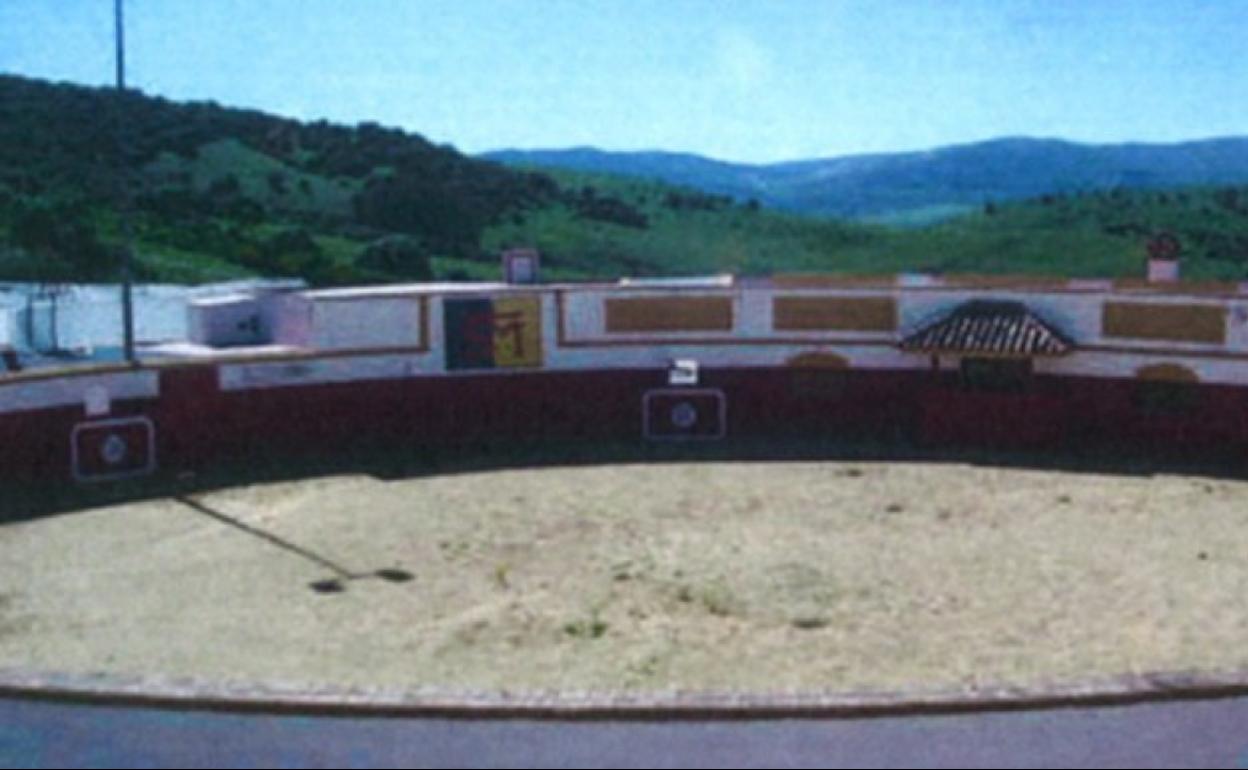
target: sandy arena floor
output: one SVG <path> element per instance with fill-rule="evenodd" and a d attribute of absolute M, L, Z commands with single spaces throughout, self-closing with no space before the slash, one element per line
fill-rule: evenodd
<path fill-rule="evenodd" d="M 0 666 L 296 685 L 606 690 L 741 689 L 764 691 L 884 690 L 1043 683 L 1155 670 L 1248 669 L 1248 483 L 1179 476 L 1128 477 L 936 464 L 826 462 L 635 465 L 500 471 L 388 481 L 355 475 L 255 486 L 93 510 L 0 527 Z M 411 573 L 403 582 L 375 577 L 379 568 Z M 344 591 L 317 592 L 309 584 L 336 580 Z"/>

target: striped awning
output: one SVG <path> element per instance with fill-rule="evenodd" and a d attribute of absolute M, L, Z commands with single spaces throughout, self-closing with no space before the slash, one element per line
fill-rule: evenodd
<path fill-rule="evenodd" d="M 977 300 L 962 304 L 944 317 L 903 338 L 899 344 L 900 349 L 910 352 L 1019 357 L 1058 356 L 1068 353 L 1074 345 L 1020 302 Z"/>

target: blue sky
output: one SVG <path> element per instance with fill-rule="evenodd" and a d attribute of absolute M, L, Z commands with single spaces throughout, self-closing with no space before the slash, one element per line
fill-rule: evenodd
<path fill-rule="evenodd" d="M 1248 0 L 889 0 L 282 0 L 126 0 L 128 80 L 143 91 L 176 99 L 205 99 L 302 118 L 397 125 L 471 153 L 494 148 L 593 145 L 610 149 L 666 149 L 750 162 L 925 148 L 1009 135 L 1049 136 L 1084 141 L 1170 141 L 1248 133 Z M 112 0 L 0 0 L 0 72 L 89 84 L 108 84 L 112 77 Z"/>

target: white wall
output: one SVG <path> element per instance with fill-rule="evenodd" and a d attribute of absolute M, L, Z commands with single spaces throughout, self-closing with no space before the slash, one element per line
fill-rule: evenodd
<path fill-rule="evenodd" d="M 420 299 L 416 296 L 372 297 L 358 299 L 336 299 L 313 298 L 311 344 L 314 348 L 324 350 L 402 347 L 416 347 L 421 339 Z"/>
<path fill-rule="evenodd" d="M 17 315 L 16 308 L 5 305 L 0 305 L 0 348 L 16 347 L 18 342 Z"/>
<path fill-rule="evenodd" d="M 860 369 L 925 369 L 931 366 L 929 356 L 902 352 L 896 345 L 899 339 L 972 299 L 1019 301 L 1078 344 L 1108 346 L 1119 352 L 1078 350 L 1066 357 L 1037 359 L 1036 370 L 1045 373 L 1102 377 L 1133 377 L 1141 366 L 1173 362 L 1194 370 L 1205 382 L 1248 383 L 1248 355 L 1241 361 L 1224 354 L 1248 351 L 1248 298 L 1113 291 L 1109 282 L 1072 282 L 1071 290 L 947 288 L 932 280 L 923 283 L 865 288 L 775 287 L 765 283 L 732 288 L 572 287 L 534 287 L 524 292 L 542 297 L 543 370 L 663 368 L 674 358 L 695 358 L 704 368 L 783 366 L 792 357 L 813 352 L 836 354 Z M 258 387 L 326 381 L 420 376 L 445 372 L 442 319 L 444 292 L 428 293 L 428 352 L 383 351 L 417 345 L 420 339 L 419 295 L 320 299 L 313 293 L 285 297 L 282 311 L 294 331 L 275 340 L 283 344 L 303 344 L 324 350 L 353 349 L 367 355 L 316 361 L 253 363 L 229 368 L 222 378 L 226 387 Z M 1228 342 L 1227 346 L 1103 337 L 1101 305 L 1108 300 L 1228 306 Z M 605 329 L 604 300 L 610 297 L 676 296 L 733 296 L 735 329 L 731 331 L 612 333 Z M 772 300 L 776 296 L 893 297 L 898 302 L 899 325 L 895 332 L 827 331 L 775 331 L 772 327 Z M 560 347 L 557 292 L 563 293 L 565 345 Z M 511 371 L 486 370 L 456 372 L 463 376 L 504 376 Z M 295 340 L 301 322 L 306 329 L 307 344 Z M 740 340 L 740 344 L 702 344 L 702 340 Z M 944 356 L 941 364 L 956 368 L 956 356 Z M 499 295 L 482 289 L 476 296 Z"/>
<path fill-rule="evenodd" d="M 159 375 L 157 371 L 141 370 L 32 380 L 7 383 L 0 380 L 0 413 L 17 412 L 83 404 L 89 391 L 95 390 L 102 391 L 112 401 L 128 399 L 155 398 L 159 395 Z"/>

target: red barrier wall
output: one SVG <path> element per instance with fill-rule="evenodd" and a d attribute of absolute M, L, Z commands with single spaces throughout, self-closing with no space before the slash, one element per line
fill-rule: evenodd
<path fill-rule="evenodd" d="M 433 377 L 221 391 L 214 365 L 162 369 L 159 398 L 114 402 L 110 418 L 143 415 L 155 425 L 157 469 L 168 472 L 205 467 L 222 458 L 294 450 L 320 452 L 342 451 L 378 441 L 392 441 L 406 446 L 463 444 L 502 439 L 641 439 L 643 395 L 649 390 L 668 387 L 666 370 L 612 370 Z M 1006 447 L 1061 447 L 1095 441 L 1129 443 L 1149 451 L 1242 448 L 1248 435 L 1248 389 L 1222 386 L 1192 386 L 1197 394 L 1168 412 L 1140 402 L 1140 383 L 1130 380 L 1036 377 L 1025 393 L 976 392 L 963 387 L 955 373 L 919 371 L 832 371 L 789 369 L 704 369 L 697 388 L 722 390 L 726 404 L 725 438 L 786 435 L 904 439 L 930 445 Z M 0 476 L 60 481 L 71 477 L 70 437 L 75 425 L 87 421 L 82 405 L 0 415 Z"/>

